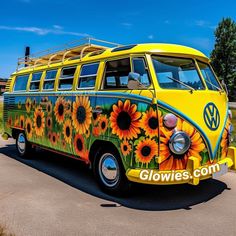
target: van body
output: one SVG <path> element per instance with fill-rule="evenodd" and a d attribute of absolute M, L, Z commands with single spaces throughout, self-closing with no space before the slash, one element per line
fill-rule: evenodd
<path fill-rule="evenodd" d="M 188 183 L 196 185 L 203 179 L 214 177 L 217 173 L 204 172 L 197 176 L 193 175 L 194 171 L 217 164 L 221 167 L 217 174 L 225 174 L 229 168 L 235 168 L 236 149 L 230 146 L 230 137 L 232 130 L 231 120 L 232 116 L 229 110 L 227 94 L 215 74 L 209 63 L 209 59 L 199 51 L 185 46 L 166 44 L 142 44 L 105 48 L 87 44 L 71 50 L 69 56 L 68 50 L 32 59 L 28 58 L 27 66 L 13 73 L 8 80 L 7 90 L 4 94 L 4 125 L 5 137 L 12 137 L 16 139 L 16 146 L 20 156 L 25 156 L 31 154 L 32 147 L 36 146 L 62 154 L 83 161 L 93 167 L 95 176 L 102 188 L 114 193 L 126 190 L 131 182 L 137 182 L 151 184 L 171 184 Z M 162 177 L 166 174 L 175 175 L 187 171 L 191 177 L 176 178 Z"/>

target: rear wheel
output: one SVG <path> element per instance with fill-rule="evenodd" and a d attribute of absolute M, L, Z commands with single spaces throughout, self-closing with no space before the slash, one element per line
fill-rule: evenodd
<path fill-rule="evenodd" d="M 101 150 L 97 152 L 94 162 L 93 167 L 95 176 L 101 188 L 105 191 L 114 195 L 123 195 L 128 193 L 130 188 L 131 184 L 126 177 L 124 168 L 118 152 L 114 150 L 104 149 L 106 150 Z"/>
<path fill-rule="evenodd" d="M 28 142 L 24 132 L 19 132 L 16 139 L 16 146 L 19 156 L 24 158 L 28 157 L 30 153 L 32 150 L 32 145 Z"/>

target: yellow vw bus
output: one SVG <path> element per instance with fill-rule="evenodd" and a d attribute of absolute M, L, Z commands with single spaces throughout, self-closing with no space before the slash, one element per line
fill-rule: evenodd
<path fill-rule="evenodd" d="M 77 43 L 58 51 L 54 50 L 43 52 L 38 56 L 32 55 L 19 59 L 17 71 L 10 76 L 4 96 L 4 138 L 13 137 L 16 141 L 16 147 L 20 157 L 26 157 L 31 155 L 32 148 L 38 147 L 62 154 L 86 162 L 94 171 L 95 177 L 102 189 L 116 194 L 127 190 L 132 182 L 151 184 L 172 184 L 187 183 L 197 185 L 200 180 L 218 176 L 227 172 L 229 168 L 236 168 L 236 148 L 230 145 L 232 127 L 231 123 L 232 115 L 228 107 L 228 100 L 226 92 L 216 77 L 209 63 L 209 59 L 202 53 L 192 48 L 171 44 L 152 44 L 112 45 L 108 48 L 108 42 L 88 38 L 85 43 Z M 218 164 L 218 169 L 212 172 L 209 168 Z"/>

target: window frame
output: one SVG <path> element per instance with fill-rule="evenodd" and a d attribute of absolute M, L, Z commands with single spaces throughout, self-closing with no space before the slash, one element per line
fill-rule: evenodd
<path fill-rule="evenodd" d="M 153 83 L 150 71 L 150 69 L 147 58 L 143 55 L 132 55 L 131 58 L 131 69 L 133 73 L 134 71 L 134 67 L 133 60 L 136 59 L 143 59 L 143 60 L 145 64 L 145 68 L 147 72 L 150 85 L 149 83 L 149 86 L 145 89 L 148 89 L 153 86 Z M 138 89 L 141 90 L 146 90 L 144 89 Z"/>
<path fill-rule="evenodd" d="M 31 74 L 32 73 L 29 73 L 21 75 L 17 75 L 15 76 L 14 85 L 12 91 L 14 93 L 26 92 L 28 89 L 28 85 Z M 28 77 L 25 90 L 15 90 L 15 87 L 17 80 L 18 77 L 23 77 L 24 76 L 28 76 Z"/>
<path fill-rule="evenodd" d="M 89 90 L 95 89 L 97 80 L 97 76 L 98 76 L 99 69 L 101 62 L 102 61 L 96 61 L 98 62 L 94 62 L 82 64 L 80 65 L 80 69 L 77 82 L 76 89 L 77 90 L 82 90 L 91 89 Z M 89 77 L 90 76 L 95 76 L 95 82 L 93 87 L 85 87 L 81 88 L 79 87 L 80 83 L 80 79 L 85 77 Z M 98 64 L 97 72 L 96 74 L 84 75 L 81 76 L 82 71 L 83 67 L 84 66 L 88 65 L 92 65 L 94 64 Z"/>
<path fill-rule="evenodd" d="M 29 86 L 29 92 L 35 92 L 40 91 L 40 86 L 41 80 L 43 76 L 43 72 L 45 71 L 38 71 L 34 73 L 33 71 L 31 75 L 31 80 Z M 30 87 L 32 83 L 37 83 L 35 82 L 39 82 L 39 88 L 37 89 L 30 89 Z M 39 80 L 37 80 L 33 81 L 33 75 L 36 74 L 40 74 L 41 72 L 41 76 Z"/>
<path fill-rule="evenodd" d="M 66 66 L 61 68 L 60 75 L 58 79 L 58 86 L 57 90 L 62 91 L 66 90 L 67 91 L 73 90 L 74 81 L 76 77 L 76 73 L 78 69 L 78 66 L 77 65 L 73 65 L 71 66 Z M 68 79 L 73 79 L 71 86 L 71 88 L 62 88 L 58 87 L 60 86 L 60 80 L 65 80 Z M 75 68 L 75 71 L 73 76 L 64 78 L 63 79 L 62 74 L 64 70 L 65 69 L 69 69 L 71 68 Z"/>
<path fill-rule="evenodd" d="M 201 71 L 200 71 L 198 66 L 197 61 L 195 58 L 189 57 L 184 57 L 180 55 L 180 56 L 165 55 L 155 54 L 150 54 L 151 58 L 152 68 L 153 68 L 156 79 L 159 89 L 164 90 L 168 90 L 185 91 L 189 91 L 188 89 L 184 89 L 168 88 L 164 88 L 160 85 L 155 68 L 153 61 L 153 56 L 162 57 L 166 57 L 180 59 L 192 60 L 194 62 L 195 68 L 196 70 L 203 87 L 202 89 L 198 90 L 193 90 L 196 91 L 206 91 L 207 88 L 205 82 L 202 77 Z"/>
<path fill-rule="evenodd" d="M 129 88 L 104 88 L 105 83 L 106 67 L 106 66 L 108 62 L 120 60 L 125 59 L 129 59 L 130 63 L 130 67 L 131 71 L 130 72 L 132 71 L 132 65 L 131 56 L 130 54 L 128 55 L 122 55 L 121 57 L 109 58 L 109 59 L 104 61 L 103 74 L 102 78 L 102 82 L 100 88 L 101 91 L 118 90 L 126 90 Z"/>
<path fill-rule="evenodd" d="M 201 78 L 203 81 L 206 89 L 213 92 L 219 92 L 219 90 L 218 89 L 214 90 L 208 88 L 207 82 L 204 77 L 202 73 L 202 71 L 199 64 L 197 63 L 201 63 L 208 66 L 215 78 L 218 84 L 220 89 L 223 91 L 225 91 L 220 82 L 214 71 L 212 67 L 209 63 L 201 61 L 202 60 L 196 59 L 196 63 L 200 74 Z"/>
<path fill-rule="evenodd" d="M 153 89 L 153 83 L 150 70 L 150 65 L 149 65 L 147 57 L 143 54 L 127 54 L 119 57 L 111 58 L 107 60 L 104 61 L 103 74 L 102 78 L 102 82 L 99 90 L 101 91 L 116 90 L 131 90 L 127 87 L 128 88 L 104 88 L 105 83 L 106 65 L 108 62 L 113 61 L 125 59 L 129 59 L 130 61 L 130 72 L 134 72 L 134 70 L 133 59 L 138 58 L 142 58 L 145 63 L 147 70 L 148 75 L 150 84 L 146 89 L 147 90 L 152 89 Z M 139 90 L 145 90 L 145 89 L 136 89 Z"/>
<path fill-rule="evenodd" d="M 43 81 L 42 87 L 42 91 L 51 91 L 55 90 L 55 85 L 59 69 L 57 68 L 55 69 L 53 69 L 45 70 L 45 75 Z M 56 71 L 56 73 L 55 78 L 51 79 L 46 79 L 47 75 L 48 70 L 49 71 Z M 51 82 L 49 81 L 54 81 L 54 87 L 51 89 L 46 89 L 44 88 L 45 82 Z"/>

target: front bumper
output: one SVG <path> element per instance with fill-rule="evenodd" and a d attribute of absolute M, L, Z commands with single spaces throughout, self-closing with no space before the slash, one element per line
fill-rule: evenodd
<path fill-rule="evenodd" d="M 209 167 L 211 165 L 200 166 L 200 163 L 198 158 L 191 156 L 188 161 L 186 170 L 164 171 L 152 170 L 148 170 L 149 172 L 147 179 L 143 179 L 140 177 L 142 173 L 143 169 L 129 169 L 126 171 L 126 175 L 129 180 L 133 182 L 143 183 L 148 184 L 160 185 L 181 184 L 186 183 L 194 185 L 198 185 L 201 179 L 202 180 L 207 179 L 212 177 L 212 174 L 202 175 L 199 177 L 194 176 L 194 171 L 197 169 L 201 170 L 202 169 L 206 167 Z M 214 164 L 219 164 L 220 166 L 227 165 L 227 168 L 232 168 L 230 169 L 236 170 L 236 148 L 234 147 L 229 147 L 227 157 Z M 168 175 L 170 176 L 177 173 L 182 176 L 184 171 L 185 173 L 187 170 L 190 174 L 191 178 L 178 180 L 178 181 L 174 178 L 171 177 L 167 180 L 155 181 L 152 177 L 156 174 L 160 176 Z"/>

